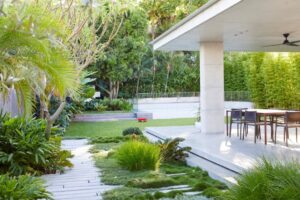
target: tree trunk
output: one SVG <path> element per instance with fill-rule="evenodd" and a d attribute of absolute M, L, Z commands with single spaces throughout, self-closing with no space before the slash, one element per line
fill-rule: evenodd
<path fill-rule="evenodd" d="M 116 81 L 116 85 L 115 94 L 115 98 L 118 98 L 118 95 L 120 86 L 120 82 L 118 81 Z"/>
<path fill-rule="evenodd" d="M 45 115 L 47 123 L 45 134 L 46 139 L 49 140 L 49 139 L 51 135 L 51 129 L 53 125 L 53 124 L 60 115 L 64 108 L 66 104 L 65 100 L 64 102 L 63 100 L 60 105 L 53 115 L 50 116 L 50 114 L 48 110 L 48 107 L 45 111 Z"/>
<path fill-rule="evenodd" d="M 140 72 L 138 75 L 136 87 L 136 97 L 138 98 L 139 91 L 140 77 Z"/>
<path fill-rule="evenodd" d="M 167 74 L 165 86 L 165 91 L 163 92 L 167 93 L 168 88 L 168 84 L 170 71 L 170 64 L 168 64 L 167 69 Z"/>
<path fill-rule="evenodd" d="M 40 111 L 39 118 L 44 119 L 45 117 L 45 112 L 44 112 L 46 105 L 42 99 L 40 98 L 42 97 L 39 97 L 40 109 Z"/>
<path fill-rule="evenodd" d="M 46 115 L 46 120 L 47 124 L 46 125 L 45 136 L 47 140 L 49 140 L 51 135 L 51 129 L 53 124 L 51 120 L 50 114 L 47 112 Z"/>
<path fill-rule="evenodd" d="M 110 87 L 109 96 L 110 100 L 115 99 L 118 97 L 119 90 L 120 84 L 120 82 L 118 81 L 110 81 L 109 86 Z"/>
<path fill-rule="evenodd" d="M 113 82 L 111 81 L 109 81 L 109 90 L 108 95 L 109 93 L 109 99 L 112 100 L 113 98 Z"/>
<path fill-rule="evenodd" d="M 151 94 L 155 93 L 154 92 L 155 76 L 156 75 L 155 72 L 156 74 L 155 69 L 155 65 L 153 68 L 153 76 L 151 88 Z"/>

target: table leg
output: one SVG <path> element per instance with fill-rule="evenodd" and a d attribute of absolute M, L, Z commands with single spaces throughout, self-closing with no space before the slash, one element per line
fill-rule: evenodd
<path fill-rule="evenodd" d="M 265 131 L 264 135 L 265 133 L 265 145 L 267 145 L 267 116 L 268 115 L 264 114 L 264 124 L 265 128 L 264 126 Z"/>

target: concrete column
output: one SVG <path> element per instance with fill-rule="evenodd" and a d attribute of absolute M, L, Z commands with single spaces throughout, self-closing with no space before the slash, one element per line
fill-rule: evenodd
<path fill-rule="evenodd" d="M 201 123 L 201 132 L 207 134 L 214 134 L 212 133 L 223 134 L 224 132 L 224 54 L 223 43 L 219 42 L 206 42 L 200 44 L 200 61 L 201 97 L 200 101 Z"/>

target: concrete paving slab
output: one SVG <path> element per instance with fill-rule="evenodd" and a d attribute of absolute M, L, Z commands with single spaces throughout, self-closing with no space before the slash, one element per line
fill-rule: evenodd
<path fill-rule="evenodd" d="M 53 194 L 53 198 L 56 200 L 98 200 L 102 199 L 101 194 L 106 191 L 116 188 L 116 186 L 110 186 L 102 184 L 100 179 L 101 171 L 96 167 L 91 154 L 89 151 L 91 145 L 88 145 L 88 140 L 82 139 L 84 140 L 62 140 L 62 148 L 65 149 L 70 150 L 74 156 L 71 161 L 74 165 L 74 167 L 70 169 L 66 169 L 64 173 L 52 174 L 41 177 L 46 181 L 47 189 L 49 191 Z"/>
<path fill-rule="evenodd" d="M 278 140 L 277 145 L 273 143 L 270 137 L 270 130 L 268 130 L 268 145 L 264 144 L 263 140 L 258 140 L 256 144 L 254 142 L 254 130 L 250 129 L 249 134 L 245 140 L 241 140 L 236 135 L 236 130 L 234 130 L 231 138 L 227 137 L 226 134 L 204 134 L 198 129 L 193 126 L 182 126 L 178 127 L 174 126 L 175 127 L 153 127 L 144 129 L 146 133 L 151 134 L 150 139 L 154 140 L 154 137 L 162 139 L 180 137 L 186 139 L 180 146 L 191 146 L 192 149 L 188 163 L 195 166 L 199 166 L 209 172 L 212 177 L 221 180 L 228 180 L 233 183 L 236 176 L 244 171 L 253 167 L 256 165 L 260 158 L 264 157 L 274 161 L 279 161 L 300 160 L 300 143 L 297 143 L 292 130 L 290 134 L 289 147 L 286 147 L 283 142 L 283 134 L 281 130 L 278 133 Z"/>

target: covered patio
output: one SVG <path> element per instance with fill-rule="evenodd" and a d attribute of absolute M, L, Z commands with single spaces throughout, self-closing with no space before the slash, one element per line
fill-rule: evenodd
<path fill-rule="evenodd" d="M 299 21 L 300 23 L 300 4 L 298 0 L 211 0 L 202 7 L 157 38 L 152 43 L 154 50 L 163 51 L 200 51 L 200 75 L 201 79 L 200 88 L 200 104 L 201 126 L 200 130 L 194 127 L 180 127 L 148 128 L 146 131 L 157 138 L 182 137 L 187 140 L 183 144 L 193 147 L 192 153 L 200 157 L 238 174 L 254 165 L 258 158 L 263 156 L 277 160 L 290 159 L 300 159 L 300 146 L 295 140 L 293 131 L 290 135 L 289 147 L 284 147 L 282 131 L 279 132 L 277 145 L 270 141 L 270 135 L 267 135 L 266 146 L 263 141 L 256 144 L 253 141 L 254 135 L 252 130 L 244 141 L 240 140 L 234 133 L 232 138 L 227 137 L 225 133 L 224 114 L 224 51 L 255 52 L 299 52 L 300 34 Z"/>
<path fill-rule="evenodd" d="M 200 58 L 201 93 L 200 97 L 201 119 L 201 132 L 207 134 L 223 134 L 224 110 L 224 51 L 238 51 L 247 52 L 251 51 L 260 52 L 298 52 L 300 47 L 296 45 L 292 45 L 289 41 L 298 41 L 300 38 L 300 31 L 298 27 L 300 19 L 300 15 L 299 11 L 300 7 L 299 1 L 295 0 L 226 0 L 211 0 L 205 5 L 158 37 L 152 43 L 154 50 L 165 51 L 200 51 Z M 284 33 L 289 33 L 288 42 L 284 38 Z"/>

